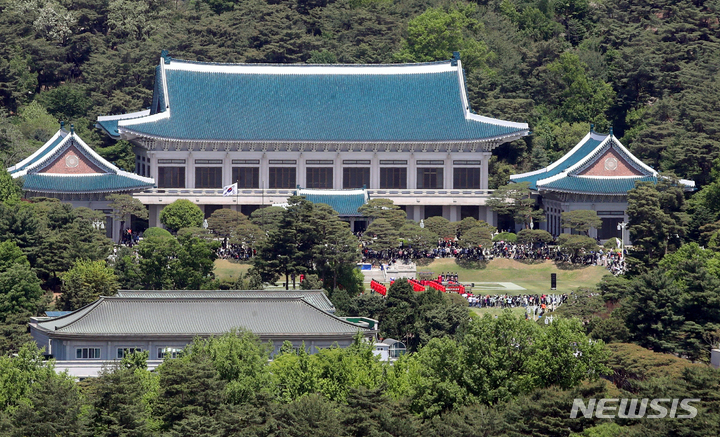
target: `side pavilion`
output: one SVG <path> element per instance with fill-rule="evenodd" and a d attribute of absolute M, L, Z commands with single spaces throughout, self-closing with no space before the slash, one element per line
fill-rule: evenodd
<path fill-rule="evenodd" d="M 511 182 L 529 182 L 529 188 L 538 194 L 546 216 L 546 221 L 540 224 L 540 228 L 548 231 L 555 237 L 562 233 L 570 233 L 570 229 L 561 228 L 561 213 L 576 210 L 595 210 L 603 222 L 601 229 L 590 229 L 590 236 L 603 241 L 614 237 L 622 238 L 624 244 L 631 244 L 628 232 L 623 223 L 627 223 L 627 192 L 635 187 L 637 181 L 646 181 L 656 183 L 661 176 L 654 170 L 632 154 L 613 134 L 612 128 L 608 135 L 594 132 L 591 125 L 591 131 L 564 156 L 547 167 L 535 171 L 510 176 Z M 694 181 L 680 180 L 680 184 L 687 190 L 695 189 Z"/>

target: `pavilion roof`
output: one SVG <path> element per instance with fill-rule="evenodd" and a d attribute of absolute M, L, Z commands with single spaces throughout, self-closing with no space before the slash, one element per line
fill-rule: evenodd
<path fill-rule="evenodd" d="M 480 116 L 471 111 L 466 92 L 464 76 L 460 60 L 421 64 L 358 65 L 256 64 L 215 64 L 178 60 L 164 54 L 156 72 L 153 105 L 150 111 L 118 116 L 98 117 L 98 126 L 113 136 L 126 135 L 182 141 L 268 142 L 483 142 L 497 145 L 529 134 L 528 125 Z"/>

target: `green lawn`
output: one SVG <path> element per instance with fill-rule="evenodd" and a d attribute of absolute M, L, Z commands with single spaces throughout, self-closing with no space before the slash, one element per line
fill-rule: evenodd
<path fill-rule="evenodd" d="M 559 269 L 556 264 L 550 261 L 534 264 L 528 264 L 513 260 L 505 259 L 495 259 L 487 263 L 485 269 L 464 269 L 457 265 L 454 259 L 437 259 L 428 266 L 418 267 L 418 271 L 433 271 L 436 275 L 442 272 L 457 272 L 460 282 L 464 283 L 493 282 L 511 282 L 522 287 L 527 290 L 510 291 L 506 294 L 541 294 L 550 292 L 550 273 L 557 273 L 557 293 L 571 292 L 579 287 L 588 287 L 593 288 L 608 271 L 604 267 L 593 266 Z M 504 294 L 506 293 L 493 290 L 485 294 Z"/>
<path fill-rule="evenodd" d="M 247 272 L 251 265 L 249 264 L 241 264 L 222 259 L 217 259 L 215 262 L 214 271 L 216 278 L 223 282 L 236 282 L 238 278 L 239 274 Z"/>
<path fill-rule="evenodd" d="M 526 289 L 506 291 L 497 289 L 489 290 L 483 290 L 476 288 L 474 292 L 480 294 L 541 294 L 550 292 L 550 273 L 557 273 L 557 293 L 568 293 L 580 287 L 586 287 L 593 288 L 607 272 L 605 268 L 595 266 L 559 269 L 554 262 L 547 261 L 535 264 L 527 264 L 513 260 L 503 259 L 496 259 L 489 262 L 484 269 L 464 269 L 457 265 L 453 259 L 438 259 L 428 266 L 418 267 L 418 271 L 432 271 L 436 275 L 442 272 L 457 272 L 461 283 L 476 283 L 483 282 L 494 283 L 511 282 Z M 239 274 L 247 272 L 251 265 L 234 263 L 227 260 L 215 260 L 215 274 L 218 279 L 227 282 L 235 282 Z M 365 286 L 369 291 L 369 283 Z"/>

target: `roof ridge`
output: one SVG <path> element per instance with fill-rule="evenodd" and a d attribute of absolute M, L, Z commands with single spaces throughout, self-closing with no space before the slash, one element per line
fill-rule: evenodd
<path fill-rule="evenodd" d="M 452 64 L 452 60 L 433 61 L 416 63 L 396 63 L 374 64 L 361 64 L 341 63 L 329 64 L 299 63 L 251 63 L 243 62 L 239 63 L 225 62 L 213 62 L 192 60 L 173 58 L 168 57 L 171 65 L 174 62 L 214 66 L 266 66 L 275 67 L 279 66 L 310 67 L 368 67 L 415 66 L 439 65 L 448 64 Z"/>

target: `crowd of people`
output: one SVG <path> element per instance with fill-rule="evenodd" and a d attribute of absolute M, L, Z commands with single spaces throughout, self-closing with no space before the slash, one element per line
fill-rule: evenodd
<path fill-rule="evenodd" d="M 498 308 L 505 309 L 521 307 L 526 309 L 525 314 L 526 318 L 531 318 L 536 319 L 543 316 L 548 311 L 552 312 L 559 306 L 567 301 L 568 294 L 516 295 L 475 295 L 469 295 L 464 295 L 468 300 L 470 307 L 487 308 Z"/>
<path fill-rule="evenodd" d="M 366 243 L 361 240 L 362 263 L 381 263 L 389 260 L 392 263 L 398 262 L 406 264 L 422 258 L 453 258 L 474 261 L 487 261 L 497 258 L 520 260 L 550 260 L 555 262 L 570 263 L 582 265 L 594 265 L 603 266 L 616 275 L 624 273 L 626 267 L 624 257 L 618 250 L 600 248 L 596 251 L 591 251 L 575 255 L 562 250 L 559 246 L 550 245 L 546 243 L 522 244 L 500 241 L 486 247 L 468 248 L 460 247 L 456 241 L 439 240 L 437 247 L 424 251 L 401 245 L 398 249 L 391 250 L 375 251 Z"/>

